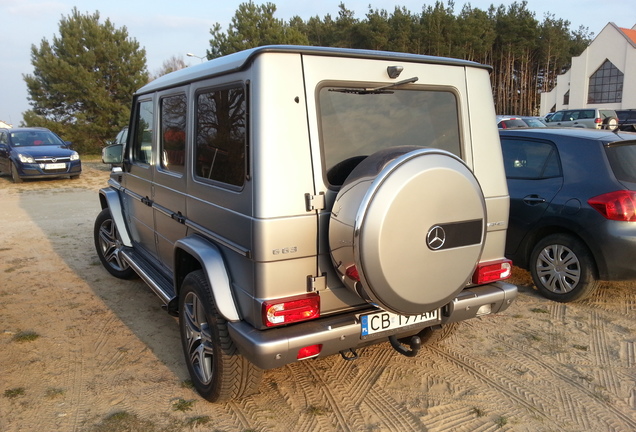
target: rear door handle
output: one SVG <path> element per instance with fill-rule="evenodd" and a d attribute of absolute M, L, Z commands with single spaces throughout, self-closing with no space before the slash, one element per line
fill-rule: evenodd
<path fill-rule="evenodd" d="M 543 198 L 535 194 L 531 195 L 528 195 L 523 199 L 524 203 L 531 205 L 536 205 L 541 204 L 546 202 L 545 198 Z"/>

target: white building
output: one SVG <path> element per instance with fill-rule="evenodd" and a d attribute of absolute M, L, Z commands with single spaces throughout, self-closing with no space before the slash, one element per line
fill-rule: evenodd
<path fill-rule="evenodd" d="M 540 116 L 556 110 L 594 107 L 610 109 L 636 109 L 636 24 L 632 29 L 620 28 L 613 23 L 608 23 L 581 55 L 573 58 L 571 68 L 565 74 L 557 76 L 557 85 L 551 92 L 541 93 Z"/>
<path fill-rule="evenodd" d="M 0 128 L 12 128 L 12 125 L 1 120 L 0 121 Z"/>

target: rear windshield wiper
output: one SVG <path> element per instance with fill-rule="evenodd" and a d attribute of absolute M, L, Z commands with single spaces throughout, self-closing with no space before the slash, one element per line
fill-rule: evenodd
<path fill-rule="evenodd" d="M 329 89 L 329 91 L 357 94 L 363 95 L 368 94 L 389 94 L 394 93 L 388 90 L 389 89 L 406 84 L 413 83 L 418 81 L 419 77 L 415 77 L 407 79 L 387 85 L 382 86 L 373 88 L 349 88 Z"/>

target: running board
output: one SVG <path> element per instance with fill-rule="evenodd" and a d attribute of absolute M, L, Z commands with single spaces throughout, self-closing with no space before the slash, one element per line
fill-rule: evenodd
<path fill-rule="evenodd" d="M 167 278 L 143 257 L 132 249 L 125 248 L 120 251 L 122 257 L 139 276 L 164 303 L 166 309 L 170 315 L 178 316 L 178 309 L 177 300 L 173 286 L 172 281 Z"/>

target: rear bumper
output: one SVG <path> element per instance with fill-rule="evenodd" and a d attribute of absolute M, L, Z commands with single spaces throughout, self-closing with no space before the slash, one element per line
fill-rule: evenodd
<path fill-rule="evenodd" d="M 372 335 L 362 339 L 359 316 L 362 312 L 358 311 L 354 313 L 341 314 L 282 328 L 261 331 L 244 322 L 228 323 L 230 335 L 240 353 L 257 366 L 263 369 L 277 368 L 296 361 L 299 349 L 310 345 L 323 344 L 319 357 L 329 356 L 347 350 L 385 341 L 389 334 Z M 492 284 L 463 290 L 452 302 L 442 308 L 441 322 L 430 323 L 406 330 L 398 330 L 398 335 L 405 336 L 417 333 L 428 326 L 461 321 L 479 316 L 501 312 L 508 308 L 517 295 L 517 286 L 502 282 L 497 282 Z"/>

